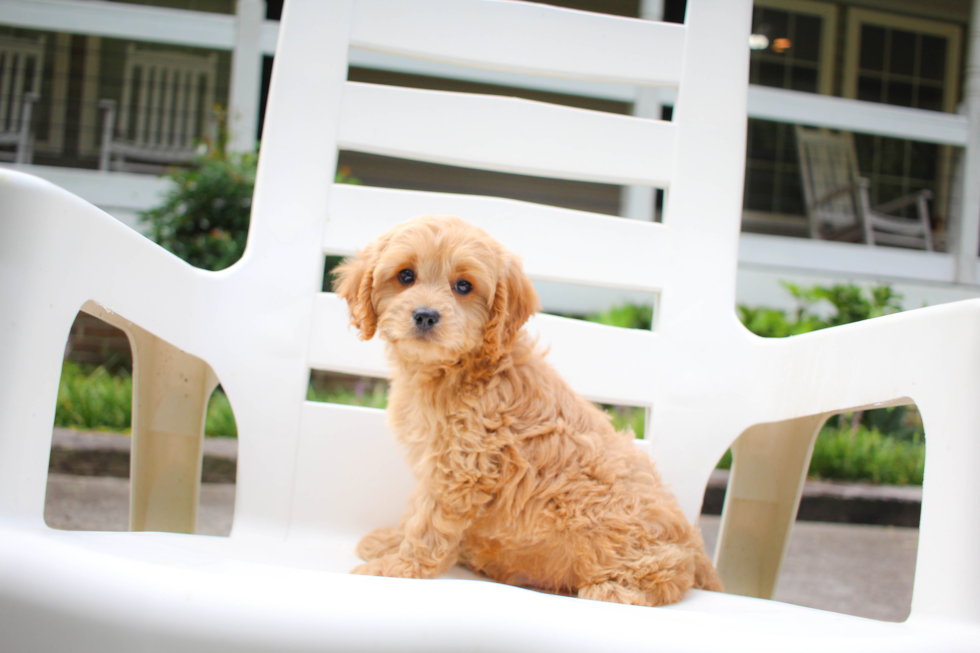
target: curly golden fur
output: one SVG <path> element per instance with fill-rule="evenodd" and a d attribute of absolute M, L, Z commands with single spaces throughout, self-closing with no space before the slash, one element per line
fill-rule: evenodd
<path fill-rule="evenodd" d="M 690 587 L 721 590 L 720 579 L 704 551 L 700 532 L 689 524 L 648 458 L 633 445 L 629 434 L 616 433 L 605 414 L 575 393 L 552 368 L 521 327 L 539 307 L 538 298 L 517 257 L 479 229 L 457 218 L 421 217 L 392 229 L 338 268 L 335 289 L 348 303 L 352 322 L 364 340 L 380 334 L 393 368 L 388 423 L 404 448 L 418 483 L 399 525 L 373 531 L 361 540 L 356 551 L 365 562 L 352 573 L 434 579 L 459 562 L 498 581 L 611 602 L 656 606 L 677 602 Z"/>

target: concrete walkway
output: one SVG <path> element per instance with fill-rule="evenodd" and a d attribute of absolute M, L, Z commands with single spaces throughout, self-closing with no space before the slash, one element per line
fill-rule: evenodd
<path fill-rule="evenodd" d="M 781 601 L 817 608 L 890 621 L 903 621 L 909 612 L 918 536 L 917 528 L 798 522 L 792 536 L 776 596 Z M 44 519 L 53 528 L 76 530 L 126 530 L 128 521 L 128 479 L 113 477 L 72 475 L 53 473 L 49 475 Z M 225 536 L 231 531 L 235 485 L 230 483 L 204 483 L 202 487 L 199 515 L 199 533 Z M 708 550 L 714 551 L 720 518 L 704 514 L 700 520 Z"/>

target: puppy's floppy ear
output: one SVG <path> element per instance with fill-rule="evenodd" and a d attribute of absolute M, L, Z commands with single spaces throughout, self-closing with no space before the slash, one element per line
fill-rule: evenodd
<path fill-rule="evenodd" d="M 494 360 L 510 349 L 519 330 L 524 324 L 540 307 L 539 299 L 531 281 L 524 273 L 519 258 L 511 254 L 507 254 L 504 260 L 496 288 L 485 332 L 484 343 L 485 354 Z"/>
<path fill-rule="evenodd" d="M 350 323 L 360 331 L 359 337 L 363 340 L 371 340 L 376 330 L 378 317 L 373 302 L 374 268 L 387 241 L 380 239 L 371 243 L 364 250 L 358 251 L 357 255 L 346 259 L 334 271 L 333 290 L 348 302 L 350 315 Z"/>

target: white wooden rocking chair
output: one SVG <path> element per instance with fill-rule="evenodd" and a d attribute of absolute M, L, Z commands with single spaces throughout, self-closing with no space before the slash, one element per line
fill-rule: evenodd
<path fill-rule="evenodd" d="M 43 36 L 34 39 L 0 36 L 0 147 L 13 146 L 12 150 L 0 150 L 0 160 L 29 164 L 33 158 L 33 136 L 31 129 L 34 106 L 40 98 L 41 82 L 43 71 L 45 40 Z"/>
<path fill-rule="evenodd" d="M 81 200 L 36 178 L 0 170 L 0 303 L 4 308 L 0 345 L 0 638 L 5 652 L 56 650 L 230 651 L 381 650 L 590 651 L 980 650 L 980 474 L 980 402 L 980 302 L 938 306 L 779 341 L 756 338 L 737 322 L 734 301 L 746 124 L 749 0 L 689 0 L 686 25 L 659 24 L 496 0 L 289 0 L 281 27 L 247 251 L 238 264 L 218 274 L 192 268 Z M 717 561 L 730 595 L 693 591 L 678 605 L 654 609 L 585 601 L 475 580 L 406 580 L 349 575 L 357 539 L 372 528 L 396 522 L 413 482 L 385 427 L 383 411 L 304 401 L 311 368 L 381 376 L 386 372 L 380 344 L 355 339 L 342 300 L 320 291 L 324 254 L 349 254 L 392 225 L 420 213 L 454 213 L 482 226 L 523 258 L 531 277 L 660 292 L 653 331 L 628 330 L 542 315 L 530 325 L 551 348 L 550 358 L 575 388 L 592 399 L 650 408 L 648 450 L 690 519 L 697 519 L 706 481 L 719 456 L 734 442 L 735 462 L 723 518 Z M 884 623 L 760 600 L 773 594 L 815 435 L 827 416 L 838 411 L 916 401 L 929 433 L 913 613 L 905 624 Z M 164 532 L 105 533 L 53 531 L 42 520 L 51 432 L 63 345 L 79 307 L 121 325 L 132 337 L 136 370 L 132 499 L 134 529 L 193 532 L 204 403 L 218 377 L 231 400 L 241 432 L 234 529 L 229 539 Z M 527 174 L 668 187 L 663 224 L 644 223 L 506 200 L 331 184 L 339 148 Z M 661 122 L 511 99 L 377 86 L 346 81 L 350 45 L 424 58 L 564 77 L 679 88 L 673 122 Z"/>
<path fill-rule="evenodd" d="M 933 251 L 933 241 L 929 218 L 928 201 L 932 195 L 928 190 L 912 193 L 874 207 L 870 201 L 870 181 L 859 174 L 855 145 L 852 133 L 812 129 L 797 125 L 795 129 L 805 203 L 812 238 L 899 246 Z M 915 208 L 917 218 L 911 219 L 888 215 L 911 206 Z"/>
<path fill-rule="evenodd" d="M 100 160 L 100 170 L 160 173 L 165 166 L 191 163 L 197 152 L 197 146 L 202 139 L 213 139 L 216 134 L 216 122 L 213 110 L 217 65 L 217 53 L 201 56 L 176 52 L 140 49 L 133 43 L 128 46 L 124 71 L 121 108 L 112 100 L 104 99 L 99 102 L 104 114 Z"/>

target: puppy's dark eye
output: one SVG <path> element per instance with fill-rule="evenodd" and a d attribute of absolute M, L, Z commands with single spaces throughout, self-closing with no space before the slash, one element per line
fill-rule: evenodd
<path fill-rule="evenodd" d="M 415 279 L 415 274 L 413 270 L 409 269 L 404 269 L 398 273 L 397 277 L 400 282 L 404 285 L 409 285 L 413 283 Z"/>
<path fill-rule="evenodd" d="M 465 295 L 472 291 L 473 287 L 471 283 L 465 280 L 460 280 L 456 282 L 453 288 L 457 293 Z"/>

